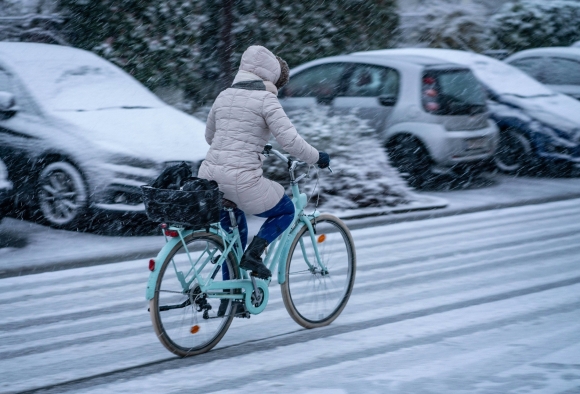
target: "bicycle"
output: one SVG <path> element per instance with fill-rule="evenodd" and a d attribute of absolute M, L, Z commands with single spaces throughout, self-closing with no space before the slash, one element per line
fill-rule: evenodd
<path fill-rule="evenodd" d="M 222 339 L 235 317 L 248 318 L 265 310 L 268 301 L 270 280 L 257 279 L 238 266 L 243 253 L 240 236 L 232 206 L 225 205 L 224 209 L 229 213 L 232 225 L 231 233 L 224 231 L 218 222 L 205 229 L 193 230 L 180 226 L 162 225 L 167 242 L 155 259 L 150 260 L 150 274 L 146 294 L 153 326 L 159 340 L 171 352 L 182 357 L 196 355 L 209 351 Z M 296 167 L 304 163 L 290 159 L 267 144 L 263 154 L 267 156 L 274 155 L 287 163 L 296 214 L 290 227 L 267 248 L 264 263 L 274 275 L 276 271 L 285 307 L 294 321 L 305 328 L 314 328 L 328 325 L 337 318 L 346 306 L 354 284 L 356 269 L 355 246 L 350 232 L 342 221 L 334 216 L 316 211 L 308 215 L 303 212 L 308 202 L 306 194 L 300 192 L 298 182 L 307 177 L 307 172 L 295 178 Z M 231 277 L 225 279 L 219 274 L 225 265 Z"/>

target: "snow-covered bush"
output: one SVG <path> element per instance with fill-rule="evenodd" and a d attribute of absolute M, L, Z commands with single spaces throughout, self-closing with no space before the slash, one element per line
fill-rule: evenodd
<path fill-rule="evenodd" d="M 229 85 L 237 68 L 242 53 L 249 46 L 255 44 L 264 45 L 287 60 L 291 67 L 315 58 L 354 51 L 387 47 L 398 24 L 396 0 L 367 1 L 357 0 L 298 1 L 292 0 L 87 0 L 56 0 L 67 19 L 66 26 L 67 38 L 74 46 L 93 51 L 119 65 L 170 103 L 186 109 L 194 102 L 199 104 L 210 102 L 224 86 Z"/>
<path fill-rule="evenodd" d="M 52 2 L 47 3 L 43 1 L 36 2 L 24 2 L 17 0 L 0 0 L 0 41 L 30 41 L 66 45 L 66 41 L 60 33 L 61 27 L 64 21 L 61 15 L 55 12 Z"/>
<path fill-rule="evenodd" d="M 318 149 L 330 153 L 332 174 L 325 170 L 318 170 L 318 185 L 315 179 L 316 170 L 311 168 L 311 174 L 315 177 L 309 182 L 303 183 L 310 196 L 316 184 L 320 192 L 320 202 L 327 209 L 348 209 L 368 207 L 394 206 L 414 201 L 415 197 L 412 191 L 394 168 L 390 166 L 388 158 L 382 145 L 376 137 L 376 132 L 353 113 L 342 115 L 330 115 L 328 107 L 320 106 L 312 109 L 289 112 L 289 116 L 302 137 Z M 278 159 L 270 158 L 264 162 L 265 175 L 286 185 L 288 178 L 287 169 Z"/>
<path fill-rule="evenodd" d="M 430 3 L 426 6 L 420 8 L 414 13 L 413 26 L 406 29 L 407 36 L 401 38 L 404 44 L 418 44 L 436 48 L 456 49 L 480 52 L 488 48 L 488 40 L 486 34 L 486 11 L 483 7 L 476 5 L 467 7 L 463 4 L 457 4 L 439 0 Z"/>
<path fill-rule="evenodd" d="M 552 46 L 568 46 L 580 39 L 580 1 L 570 0 L 522 0 L 508 3 L 503 6 L 498 13 L 491 18 L 489 31 L 495 48 L 508 49 L 512 51 L 518 51 L 530 48 Z"/>

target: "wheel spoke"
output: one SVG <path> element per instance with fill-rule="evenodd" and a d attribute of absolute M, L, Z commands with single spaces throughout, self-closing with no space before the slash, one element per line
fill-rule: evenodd
<path fill-rule="evenodd" d="M 53 195 L 57 193 L 57 191 L 52 187 L 48 185 L 43 185 L 42 188 L 43 189 L 51 195 L 53 196 Z"/>
<path fill-rule="evenodd" d="M 293 319 L 298 323 L 307 328 L 319 327 L 330 323 L 339 315 L 346 304 L 353 284 L 355 263 L 352 242 L 347 229 L 339 220 L 329 215 L 321 215 L 316 221 L 317 233 L 326 234 L 325 238 L 317 243 L 321 264 L 326 267 L 328 273 L 324 274 L 319 267 L 310 235 L 306 227 L 297 235 L 304 241 L 304 248 L 300 247 L 298 239 L 294 240 L 292 246 L 286 269 L 287 274 L 286 281 L 281 287 L 285 305 Z M 307 268 L 306 260 L 310 261 L 316 268 L 315 273 Z"/>
<path fill-rule="evenodd" d="M 223 299 L 207 297 L 202 292 L 197 280 L 193 280 L 190 274 L 186 282 L 192 281 L 186 291 L 171 289 L 182 289 L 182 279 L 178 273 L 187 273 L 192 269 L 191 262 L 199 261 L 203 262 L 208 253 L 223 253 L 222 239 L 214 235 L 200 235 L 196 234 L 185 238 L 189 255 L 186 253 L 182 243 L 178 243 L 162 264 L 156 286 L 156 290 L 153 301 L 150 306 L 150 312 L 158 338 L 167 349 L 181 356 L 187 356 L 205 352 L 213 347 L 225 333 L 234 317 L 232 313 L 232 301 L 226 300 L 225 307 L 221 311 L 224 315 L 218 316 Z M 199 264 L 195 267 L 199 270 L 199 280 L 205 282 L 210 278 L 216 268 L 214 264 Z M 237 279 L 237 273 L 233 268 L 230 261 L 225 260 L 232 279 Z M 223 280 L 222 275 L 216 275 L 215 281 Z"/>

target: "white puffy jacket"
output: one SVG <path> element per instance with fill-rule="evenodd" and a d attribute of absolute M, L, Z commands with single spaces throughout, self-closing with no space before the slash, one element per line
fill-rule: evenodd
<path fill-rule="evenodd" d="M 242 56 L 239 71 L 231 88 L 222 91 L 215 101 L 208 116 L 205 137 L 210 147 L 206 157 L 199 170 L 199 177 L 216 181 L 225 198 L 236 203 L 240 209 L 249 214 L 260 214 L 272 208 L 281 200 L 285 189 L 279 184 L 263 177 L 262 164 L 264 157 L 261 153 L 272 134 L 285 151 L 303 161 L 314 165 L 318 160 L 320 154 L 299 135 L 282 108 L 277 98 L 277 90 L 274 84 L 280 76 L 280 65 L 276 57 L 267 49 L 261 46 L 250 46 Z"/>

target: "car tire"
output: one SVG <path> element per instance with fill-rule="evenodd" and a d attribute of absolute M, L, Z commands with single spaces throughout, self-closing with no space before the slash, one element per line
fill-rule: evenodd
<path fill-rule="evenodd" d="M 47 165 L 39 172 L 36 188 L 36 195 L 39 212 L 42 216 L 42 221 L 54 227 L 69 229 L 79 228 L 82 224 L 82 220 L 87 212 L 88 202 L 88 196 L 86 184 L 79 170 L 71 164 L 65 161 L 57 161 Z"/>
<path fill-rule="evenodd" d="M 415 138 L 411 136 L 404 136 L 393 141 L 389 144 L 387 149 L 390 161 L 397 169 L 401 175 L 407 182 L 409 186 L 416 188 L 421 188 L 425 186 L 431 181 L 432 175 L 432 161 L 429 154 L 424 146 Z"/>
<path fill-rule="evenodd" d="M 532 161 L 532 149 L 529 140 L 519 132 L 511 130 L 507 130 L 500 132 L 500 140 L 494 159 L 495 164 L 500 171 L 510 174 L 522 174 L 530 169 Z"/>

